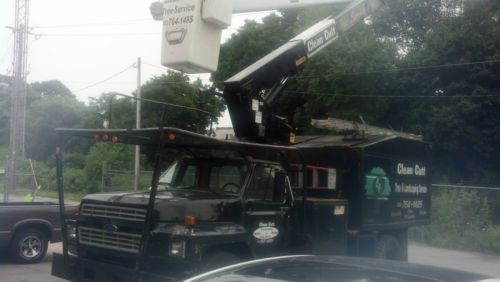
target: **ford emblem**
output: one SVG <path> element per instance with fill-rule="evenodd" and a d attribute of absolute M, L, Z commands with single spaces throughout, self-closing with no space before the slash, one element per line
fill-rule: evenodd
<path fill-rule="evenodd" d="M 114 233 L 118 231 L 118 227 L 116 225 L 112 224 L 107 224 L 104 226 L 104 230 L 109 233 Z"/>

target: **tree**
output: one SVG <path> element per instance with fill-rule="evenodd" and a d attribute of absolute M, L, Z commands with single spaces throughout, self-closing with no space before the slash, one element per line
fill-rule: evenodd
<path fill-rule="evenodd" d="M 30 158 L 41 161 L 46 161 L 53 153 L 55 147 L 56 141 L 54 133 L 54 129 L 59 127 L 68 128 L 77 128 L 81 126 L 83 116 L 85 115 L 86 109 L 85 105 L 72 97 L 56 97 L 43 97 L 33 102 L 29 107 L 27 111 L 26 138 L 26 155 Z"/>
<path fill-rule="evenodd" d="M 131 146 L 122 144 L 100 143 L 96 143 L 90 150 L 89 154 L 87 154 L 85 163 L 84 174 L 86 179 L 87 191 L 92 193 L 99 191 L 100 182 L 102 177 L 102 170 L 103 162 L 106 162 L 106 165 L 114 169 L 123 169 L 130 170 L 133 165 L 134 148 Z"/>
<path fill-rule="evenodd" d="M 181 73 L 169 71 L 167 74 L 153 78 L 142 87 L 142 97 L 148 99 L 173 104 L 199 109 L 210 113 L 209 115 L 193 111 L 155 104 L 156 103 L 142 102 L 142 109 L 143 115 L 142 119 L 143 127 L 171 126 L 193 131 L 197 131 L 203 133 L 208 129 L 211 121 L 216 122 L 224 110 L 224 106 L 221 99 L 203 85 L 200 80 L 190 84 L 189 77 Z"/>
<path fill-rule="evenodd" d="M 52 80 L 48 81 L 36 82 L 30 84 L 32 91 L 33 91 L 37 93 L 42 97 L 74 97 L 73 93 L 67 88 L 64 84 L 57 80 Z"/>
<path fill-rule="evenodd" d="M 386 92 L 390 84 L 379 76 L 365 76 L 362 81 L 357 77 L 344 74 L 355 72 L 364 72 L 381 68 L 394 66 L 397 62 L 397 48 L 393 42 L 380 40 L 373 31 L 371 25 L 361 23 L 348 35 L 344 35 L 332 45 L 323 50 L 311 59 L 299 75 L 292 78 L 286 90 L 277 100 L 275 110 L 279 114 L 285 116 L 301 131 L 312 131 L 309 125 L 311 118 L 323 118 L 334 115 L 338 117 L 358 120 L 360 116 L 364 116 L 369 122 L 380 121 L 382 112 L 387 108 L 384 101 L 362 100 L 354 97 L 355 95 L 378 94 Z M 276 48 L 316 22 L 341 10 L 343 6 L 333 5 L 316 7 L 300 10 L 282 10 L 281 15 L 273 14 L 263 19 L 263 23 L 248 22 L 227 42 L 221 47 L 221 56 L 218 71 L 211 77 L 221 89 L 221 81 L 236 73 Z M 379 112 L 370 110 L 375 107 Z"/>
<path fill-rule="evenodd" d="M 119 93 L 112 92 L 110 93 L 104 93 L 98 98 L 91 98 L 88 106 L 89 110 L 87 115 L 84 119 L 84 128 L 103 128 L 105 125 L 109 128 L 135 128 L 135 113 L 136 109 L 134 100 L 124 97 Z M 149 114 L 143 112 L 143 116 Z"/>
<path fill-rule="evenodd" d="M 361 115 L 368 123 L 424 135 L 424 139 L 433 143 L 435 177 L 449 179 L 453 182 L 474 181 L 499 183 L 500 126 L 498 128 L 500 98 L 483 96 L 498 93 L 500 78 L 497 70 L 500 57 L 500 2 L 492 0 L 395 0 L 386 2 L 386 7 L 366 22 L 358 24 L 349 34 L 345 34 L 311 60 L 298 76 L 291 79 L 287 88 L 277 100 L 276 112 L 287 117 L 303 132 L 314 132 L 309 125 L 311 118 L 337 117 L 357 121 Z M 264 55 L 335 8 L 322 8 L 287 11 L 264 19 L 262 24 L 249 22 L 222 47 L 219 69 L 212 77 L 220 88 L 222 81 Z M 435 98 L 442 95 L 455 98 Z M 474 64 L 468 62 L 486 62 Z"/>
<path fill-rule="evenodd" d="M 411 64 L 422 63 L 430 65 L 459 64 L 453 67 L 439 68 L 415 73 L 407 86 L 415 91 L 426 89 L 420 92 L 430 96 L 441 95 L 461 97 L 438 100 L 434 99 L 419 103 L 412 103 L 413 111 L 420 114 L 407 119 L 408 123 L 419 127 L 434 144 L 435 163 L 443 175 L 447 175 L 456 181 L 479 181 L 486 185 L 500 181 L 498 174 L 500 167 L 497 160 L 500 156 L 500 129 L 495 121 L 500 120 L 500 99 L 496 97 L 484 97 L 498 92 L 500 77 L 498 70 L 498 63 L 467 64 L 471 62 L 481 62 L 500 59 L 500 27 L 499 23 L 500 5 L 497 1 L 466 1 L 460 14 L 444 19 L 427 34 L 424 45 L 410 54 L 404 59 Z M 424 87 L 422 81 L 426 82 Z"/>

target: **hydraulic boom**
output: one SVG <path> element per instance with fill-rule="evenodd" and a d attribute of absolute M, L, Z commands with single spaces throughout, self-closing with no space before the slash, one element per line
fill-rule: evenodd
<path fill-rule="evenodd" d="M 353 2 L 338 15 L 329 17 L 319 22 L 247 68 L 225 81 L 224 88 L 224 98 L 227 104 L 236 136 L 240 139 L 257 142 L 289 144 L 293 129 L 284 118 L 277 116 L 272 109 L 272 102 L 282 91 L 289 77 L 298 73 L 311 57 L 343 35 L 359 22 L 379 9 L 383 5 L 382 0 L 358 0 Z"/>

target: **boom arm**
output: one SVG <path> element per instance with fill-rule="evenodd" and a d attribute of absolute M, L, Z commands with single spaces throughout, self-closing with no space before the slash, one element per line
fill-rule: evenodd
<path fill-rule="evenodd" d="M 352 3 L 337 16 L 331 16 L 319 22 L 247 68 L 225 81 L 224 86 L 224 96 L 232 121 L 236 136 L 242 139 L 259 142 L 288 144 L 290 135 L 293 131 L 284 119 L 274 114 L 270 105 L 274 99 L 280 93 L 289 77 L 298 73 L 302 66 L 313 56 L 348 31 L 356 24 L 379 9 L 382 5 L 382 0 L 357 0 Z"/>
<path fill-rule="evenodd" d="M 250 0 L 232 0 L 233 4 L 233 13 L 240 13 L 261 11 L 265 11 L 281 9 L 294 8 L 300 8 L 309 6 L 313 5 L 324 4 L 328 4 L 348 2 L 353 0 Z"/>

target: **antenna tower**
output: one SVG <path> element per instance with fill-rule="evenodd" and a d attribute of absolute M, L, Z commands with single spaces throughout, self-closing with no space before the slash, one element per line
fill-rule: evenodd
<path fill-rule="evenodd" d="M 17 156 L 25 156 L 25 130 L 26 118 L 27 70 L 28 44 L 28 37 L 30 33 L 29 22 L 29 0 L 15 0 L 15 23 L 13 28 L 11 28 L 15 36 L 13 63 L 14 80 L 13 91 L 11 95 L 10 124 L 10 151 L 9 162 L 7 172 L 8 189 L 11 191 L 16 188 L 16 166 Z"/>

